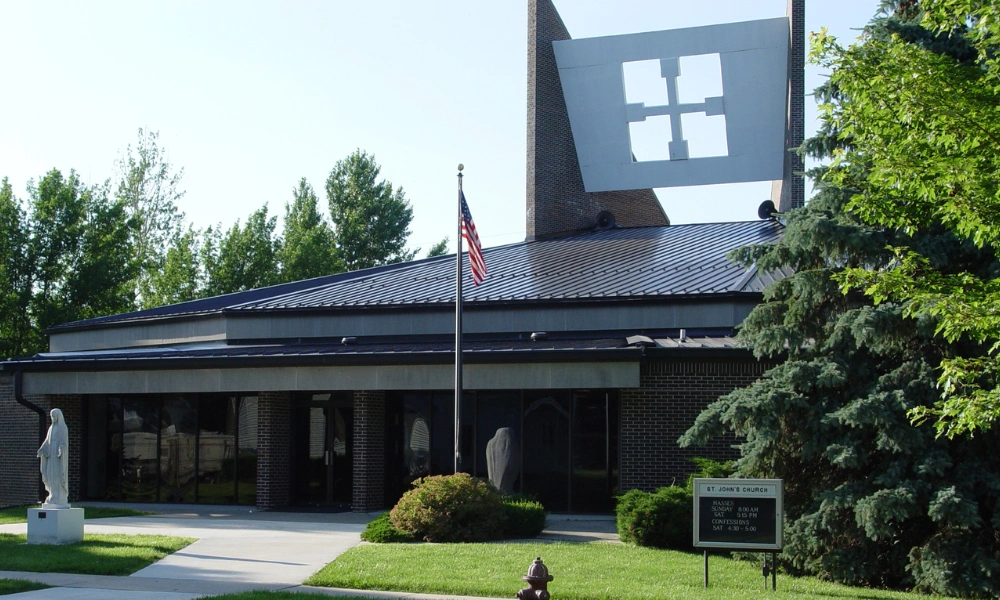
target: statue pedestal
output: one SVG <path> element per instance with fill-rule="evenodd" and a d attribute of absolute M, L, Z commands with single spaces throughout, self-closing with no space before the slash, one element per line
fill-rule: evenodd
<path fill-rule="evenodd" d="M 84 508 L 63 508 L 57 509 L 33 508 L 28 510 L 27 521 L 27 544 L 68 544 L 82 541 L 84 533 Z"/>

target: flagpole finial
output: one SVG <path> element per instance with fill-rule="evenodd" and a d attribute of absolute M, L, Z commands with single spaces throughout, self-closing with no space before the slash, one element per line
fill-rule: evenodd
<path fill-rule="evenodd" d="M 464 165 L 460 163 L 457 167 L 458 171 L 460 172 L 464 170 Z"/>

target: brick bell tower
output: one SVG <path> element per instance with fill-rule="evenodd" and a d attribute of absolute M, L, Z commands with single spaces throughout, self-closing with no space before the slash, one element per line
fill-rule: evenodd
<path fill-rule="evenodd" d="M 625 227 L 669 225 L 669 220 L 652 189 L 589 193 L 585 191 L 553 48 L 553 41 L 572 39 L 551 0 L 528 0 L 528 14 L 526 232 L 527 240 L 544 239 L 590 230 L 598 226 L 598 213 L 610 212 L 616 224 Z"/>

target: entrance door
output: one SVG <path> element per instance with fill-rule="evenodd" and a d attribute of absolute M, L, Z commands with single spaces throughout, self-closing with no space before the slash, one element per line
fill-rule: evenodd
<path fill-rule="evenodd" d="M 301 505 L 350 507 L 352 492 L 353 461 L 352 456 L 353 408 L 350 395 L 338 394 L 311 394 L 300 399 L 293 417 L 295 421 L 295 433 L 293 441 L 293 459 L 295 466 L 296 483 L 294 487 L 296 494 L 295 502 Z"/>

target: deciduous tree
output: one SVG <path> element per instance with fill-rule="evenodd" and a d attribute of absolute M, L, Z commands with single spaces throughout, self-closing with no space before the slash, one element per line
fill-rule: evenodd
<path fill-rule="evenodd" d="M 200 261 L 201 240 L 199 231 L 189 226 L 188 230 L 182 235 L 177 236 L 167 251 L 161 270 L 151 275 L 149 285 L 148 305 L 160 306 L 198 299 L 204 295 L 204 277 Z"/>
<path fill-rule="evenodd" d="M 31 337 L 31 324 L 28 313 L 28 308 L 31 298 L 31 273 L 30 264 L 27 259 L 29 232 L 26 216 L 19 200 L 14 196 L 12 187 L 6 177 L 0 183 L 0 358 L 12 357 L 25 355 L 28 341 Z"/>
<path fill-rule="evenodd" d="M 223 236 L 220 229 L 208 229 L 201 253 L 206 276 L 206 295 L 215 295 L 244 291 L 276 284 L 279 280 L 277 257 L 279 245 L 275 237 L 276 217 L 268 217 L 266 204 L 250 216 L 242 228 L 238 220 Z"/>
<path fill-rule="evenodd" d="M 293 191 L 293 199 L 291 203 L 286 204 L 283 238 L 278 257 L 281 267 L 281 279 L 286 282 L 307 279 L 331 274 L 343 271 L 343 266 L 337 256 L 333 233 L 318 208 L 318 200 L 312 187 L 304 177 Z"/>
<path fill-rule="evenodd" d="M 432 246 L 428 251 L 427 256 L 428 258 L 433 257 L 444 255 L 448 253 L 448 245 L 449 239 L 447 236 L 440 241 Z"/>
<path fill-rule="evenodd" d="M 136 219 L 134 242 L 136 256 L 141 267 L 134 284 L 142 305 L 147 308 L 156 306 L 156 300 L 151 297 L 151 281 L 161 270 L 171 243 L 181 234 L 184 215 L 176 205 L 185 193 L 180 187 L 183 169 L 175 170 L 167 159 L 165 150 L 160 146 L 158 133 L 139 128 L 136 146 L 129 146 L 116 164 L 118 175 L 116 198 L 125 203 L 131 216 Z"/>
<path fill-rule="evenodd" d="M 856 189 L 848 208 L 869 223 L 918 235 L 942 228 L 988 252 L 1000 245 L 1000 67 L 1000 5 L 964 0 L 925 0 L 899 4 L 918 23 L 887 28 L 887 35 L 866 35 L 846 49 L 827 36 L 819 35 L 814 44 L 815 57 L 832 71 L 831 79 L 844 101 L 824 105 L 827 116 L 851 143 L 838 149 L 828 179 L 836 185 Z M 939 432 L 950 437 L 982 430 L 1000 416 L 1000 365 L 996 354 L 1000 346 L 1000 282 L 994 274 L 946 261 L 932 248 L 920 252 L 906 238 L 894 240 L 894 259 L 878 270 L 862 265 L 840 277 L 846 288 L 861 288 L 876 300 L 901 302 L 908 317 L 934 316 L 938 333 L 949 343 L 967 339 L 984 345 L 988 354 L 974 344 L 965 350 L 943 356 L 939 378 L 943 397 L 931 406 L 914 407 L 913 418 L 934 420 Z"/>
<path fill-rule="evenodd" d="M 776 245 L 744 248 L 734 256 L 746 265 L 789 275 L 767 288 L 763 301 L 742 324 L 739 336 L 758 358 L 777 363 L 759 381 L 711 403 L 681 440 L 682 445 L 703 443 L 727 431 L 741 435 L 739 475 L 783 478 L 785 482 L 785 559 L 791 571 L 811 573 L 843 583 L 908 588 L 955 596 L 996 597 L 1000 589 L 1000 458 L 994 450 L 1000 442 L 1000 431 L 984 431 L 972 438 L 939 436 L 931 423 L 910 424 L 912 411 L 933 407 L 939 399 L 937 368 L 943 358 L 978 352 L 976 343 L 966 340 L 947 341 L 935 335 L 935 316 L 922 312 L 908 313 L 904 304 L 887 300 L 879 304 L 856 290 L 843 294 L 837 279 L 846 271 L 889 271 L 899 260 L 892 248 L 904 246 L 933 260 L 941 272 L 961 270 L 987 280 L 1000 271 L 1000 265 L 989 248 L 979 248 L 943 226 L 913 228 L 867 224 L 848 208 L 864 190 L 851 184 L 864 181 L 869 162 L 836 163 L 834 169 L 853 169 L 852 178 L 836 178 L 822 168 L 812 174 L 820 191 L 804 208 L 788 214 L 784 239 Z M 828 110 L 823 131 L 805 147 L 823 159 L 853 152 L 855 130 Z M 890 22 L 879 18 L 865 32 L 877 40 L 909 25 L 898 13 Z M 834 80 L 817 93 L 823 101 L 836 106 L 854 101 Z"/>
<path fill-rule="evenodd" d="M 380 168 L 372 156 L 358 149 L 345 159 L 337 162 L 325 183 L 331 217 L 334 224 L 334 238 L 339 257 L 348 271 L 411 260 L 416 252 L 406 250 L 413 213 L 401 187 L 394 188 L 390 182 L 379 179 Z"/>

